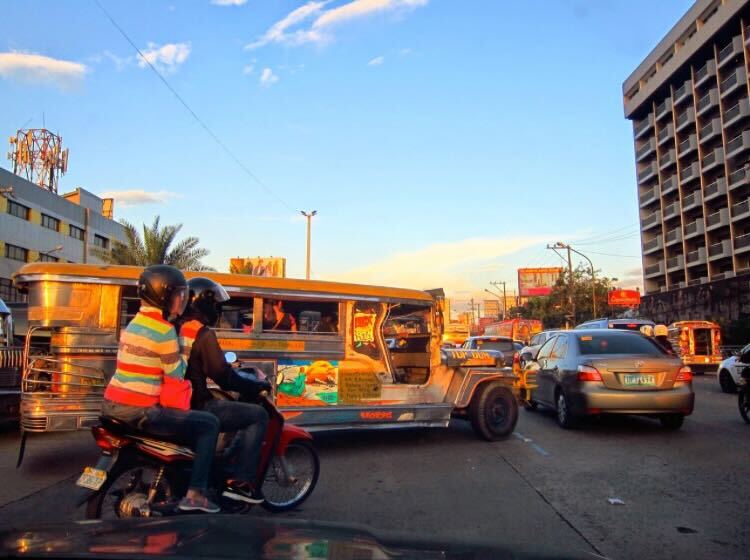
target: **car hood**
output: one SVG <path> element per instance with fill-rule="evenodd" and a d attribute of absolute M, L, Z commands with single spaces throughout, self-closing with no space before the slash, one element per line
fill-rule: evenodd
<path fill-rule="evenodd" d="M 528 550 L 513 550 L 491 545 L 457 542 L 444 542 L 407 536 L 377 534 L 362 526 L 283 519 L 268 519 L 252 516 L 187 515 L 168 518 L 132 519 L 102 522 L 98 521 L 73 522 L 62 525 L 51 525 L 29 530 L 8 530 L 0 532 L 0 556 L 66 558 L 222 558 L 279 559 L 369 558 L 374 559 L 407 558 L 423 559 L 526 558 L 559 558 L 548 549 L 541 551 L 531 543 Z M 579 558 L 591 558 L 582 551 Z"/>

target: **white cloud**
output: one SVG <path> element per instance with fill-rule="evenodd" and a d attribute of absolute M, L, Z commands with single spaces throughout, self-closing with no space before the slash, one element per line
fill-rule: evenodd
<path fill-rule="evenodd" d="M 147 50 L 143 50 L 143 57 L 139 55 L 138 66 L 142 68 L 147 67 L 149 63 L 161 70 L 174 71 L 178 66 L 186 61 L 191 51 L 191 45 L 189 42 L 179 43 L 168 43 L 160 46 L 157 44 L 149 42 Z"/>
<path fill-rule="evenodd" d="M 38 54 L 13 51 L 0 53 L 0 76 L 10 79 L 15 79 L 23 82 L 56 86 L 64 89 L 73 85 L 82 79 L 88 70 L 87 66 L 81 63 L 58 59 Z"/>
<path fill-rule="evenodd" d="M 350 20 L 365 17 L 378 12 L 382 12 L 400 9 L 410 9 L 423 6 L 427 4 L 429 0 L 354 0 L 341 6 L 326 11 L 317 18 L 313 25 L 313 28 L 321 28 L 335 25 Z"/>
<path fill-rule="evenodd" d="M 121 191 L 110 191 L 99 194 L 100 198 L 113 198 L 115 202 L 123 207 L 131 207 L 139 205 L 152 204 L 162 204 L 178 196 L 177 193 L 166 191 L 154 191 L 154 192 L 142 190 L 125 190 Z"/>
<path fill-rule="evenodd" d="M 289 29 L 319 14 L 323 8 L 330 0 L 323 1 L 310 1 L 291 12 L 282 19 L 274 24 L 267 30 L 265 34 L 252 43 L 246 45 L 245 49 L 253 49 L 261 47 L 271 43 L 276 43 L 294 46 L 306 43 L 318 43 L 323 42 L 327 39 L 323 34 L 317 31 L 309 30 L 301 30 L 289 31 Z"/>
<path fill-rule="evenodd" d="M 368 62 L 368 65 L 372 66 L 376 66 L 381 65 L 383 64 L 385 60 L 385 56 L 379 56 L 374 58 Z"/>
<path fill-rule="evenodd" d="M 271 68 L 265 67 L 262 72 L 259 80 L 261 84 L 267 87 L 275 83 L 279 80 L 278 76 L 274 74 Z"/>
<path fill-rule="evenodd" d="M 336 273 L 335 278 L 339 280 L 370 284 L 387 285 L 421 289 L 441 287 L 450 295 L 469 293 L 482 297 L 484 287 L 480 281 L 474 282 L 466 271 L 476 271 L 482 267 L 497 263 L 498 257 L 508 255 L 530 246 L 537 245 L 546 241 L 548 236 L 529 236 L 514 238 L 470 238 L 454 242 L 434 244 L 413 251 L 398 253 L 367 265 L 343 273 Z"/>
<path fill-rule="evenodd" d="M 243 67 L 242 73 L 247 75 L 252 73 L 254 71 L 255 65 L 253 64 L 248 64 Z"/>
<path fill-rule="evenodd" d="M 211 0 L 211 4 L 219 6 L 240 6 L 245 4 L 248 0 Z"/>
<path fill-rule="evenodd" d="M 128 65 L 133 61 L 133 57 L 120 57 L 109 51 L 105 50 L 103 54 L 114 63 L 117 70 L 120 71 Z"/>
<path fill-rule="evenodd" d="M 281 44 L 289 46 L 296 46 L 308 43 L 322 44 L 332 40 L 332 35 L 327 30 L 336 25 L 351 20 L 365 17 L 380 12 L 412 9 L 426 5 L 429 0 L 353 0 L 342 5 L 328 10 L 323 9 L 332 0 L 310 1 L 296 9 L 274 24 L 260 37 L 245 47 L 247 49 L 255 49 L 273 43 Z M 314 18 L 312 24 L 307 28 L 303 24 Z"/>

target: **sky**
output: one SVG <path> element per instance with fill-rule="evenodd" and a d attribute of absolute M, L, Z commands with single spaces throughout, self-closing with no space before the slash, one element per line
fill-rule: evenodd
<path fill-rule="evenodd" d="M 140 225 L 160 215 L 163 223 L 182 223 L 184 235 L 196 235 L 210 252 L 206 264 L 227 271 L 230 256 L 286 256 L 288 276 L 304 277 L 306 225 L 300 210 L 318 210 L 312 225 L 312 277 L 425 289 L 443 287 L 455 302 L 483 296 L 491 281 L 507 281 L 508 294 L 515 290 L 518 267 L 558 266 L 564 263 L 545 245 L 562 240 L 588 256 L 599 271 L 625 289 L 641 285 L 640 239 L 631 124 L 622 117 L 622 83 L 691 5 L 692 1 L 608 0 L 328 0 L 317 1 L 267 0 L 160 0 L 48 2 L 4 0 L 0 22 L 0 132 L 9 137 L 18 128 L 45 126 L 61 134 L 71 154 L 68 173 L 60 180 L 62 193 L 80 187 L 115 199 L 115 217 Z"/>

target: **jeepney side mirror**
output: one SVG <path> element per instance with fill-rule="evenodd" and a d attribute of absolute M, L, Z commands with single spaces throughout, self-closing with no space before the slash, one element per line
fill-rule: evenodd
<path fill-rule="evenodd" d="M 238 358 L 236 354 L 236 353 L 229 351 L 231 352 L 227 352 L 224 354 L 225 360 L 226 362 L 230 364 L 237 362 Z"/>
<path fill-rule="evenodd" d="M 521 362 L 526 363 L 528 363 L 534 361 L 534 357 L 531 352 L 525 352 L 521 354 L 520 358 Z"/>

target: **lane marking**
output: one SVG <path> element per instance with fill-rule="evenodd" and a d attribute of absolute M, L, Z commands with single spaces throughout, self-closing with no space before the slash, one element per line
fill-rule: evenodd
<path fill-rule="evenodd" d="M 513 435 L 525 443 L 529 443 L 534 450 L 538 453 L 543 456 L 548 456 L 550 455 L 547 451 L 537 444 L 530 438 L 525 437 L 524 435 L 518 432 L 513 432 Z"/>

